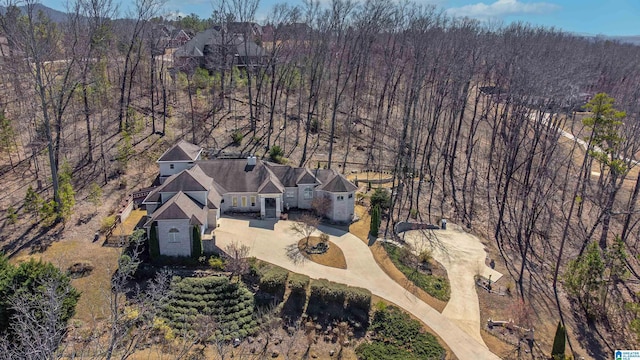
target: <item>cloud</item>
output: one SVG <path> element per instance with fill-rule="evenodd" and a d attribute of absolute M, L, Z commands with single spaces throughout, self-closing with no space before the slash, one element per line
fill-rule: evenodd
<path fill-rule="evenodd" d="M 558 10 L 560 7 L 556 4 L 544 2 L 538 2 L 526 3 L 519 0 L 497 0 L 491 4 L 479 3 L 446 9 L 450 15 L 482 19 L 497 18 L 509 15 L 528 14 L 535 14 L 546 13 Z"/>

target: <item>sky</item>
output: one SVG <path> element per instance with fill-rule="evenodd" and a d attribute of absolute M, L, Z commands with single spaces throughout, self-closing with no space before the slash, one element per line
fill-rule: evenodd
<path fill-rule="evenodd" d="M 621 36 L 640 35 L 640 0 L 408 0 L 420 4 L 434 4 L 453 16 L 464 16 L 478 19 L 483 21 L 502 22 L 506 24 L 516 21 L 526 22 L 535 25 L 551 27 L 565 31 L 585 35 L 596 35 Z M 189 14 L 194 13 L 203 18 L 208 18 L 212 12 L 214 0 L 167 0 L 165 7 L 166 13 L 181 14 Z M 304 0 L 260 0 L 260 5 L 256 16 L 259 21 L 268 20 L 268 14 L 274 4 L 286 2 L 292 5 L 302 5 Z M 41 0 L 44 5 L 59 10 L 64 11 L 67 0 Z M 120 8 L 125 9 L 132 0 L 113 0 L 121 4 Z M 329 4 L 331 0 L 319 0 L 325 4 Z"/>

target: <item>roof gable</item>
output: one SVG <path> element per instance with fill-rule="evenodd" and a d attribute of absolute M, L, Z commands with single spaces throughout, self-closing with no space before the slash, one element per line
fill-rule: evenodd
<path fill-rule="evenodd" d="M 333 178 L 326 183 L 320 186 L 320 190 L 331 192 L 339 193 L 350 192 L 355 191 L 357 188 L 354 184 L 349 181 L 343 176 L 337 173 Z"/>
<path fill-rule="evenodd" d="M 149 224 L 157 220 L 175 220 L 188 219 L 193 224 L 203 225 L 206 221 L 206 208 L 182 192 L 179 192 L 166 202 L 158 209 L 154 212 L 151 218 L 146 224 Z"/>
<path fill-rule="evenodd" d="M 157 161 L 160 162 L 168 162 L 191 161 L 196 161 L 203 149 L 198 146 L 182 140 L 176 144 L 163 153 Z"/>

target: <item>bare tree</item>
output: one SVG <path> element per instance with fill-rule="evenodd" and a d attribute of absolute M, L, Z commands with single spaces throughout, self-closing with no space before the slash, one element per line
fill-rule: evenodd
<path fill-rule="evenodd" d="M 299 219 L 291 224 L 290 229 L 297 234 L 302 235 L 305 239 L 305 248 L 308 248 L 309 242 L 310 237 L 314 231 L 316 231 L 318 226 L 320 222 L 320 218 L 309 214 L 303 214 Z"/>
<path fill-rule="evenodd" d="M 230 277 L 239 276 L 245 275 L 249 270 L 249 264 L 247 258 L 250 252 L 250 248 L 246 245 L 242 244 L 242 245 L 237 242 L 233 242 L 225 247 L 224 251 L 225 255 L 225 270 L 231 273 Z"/>

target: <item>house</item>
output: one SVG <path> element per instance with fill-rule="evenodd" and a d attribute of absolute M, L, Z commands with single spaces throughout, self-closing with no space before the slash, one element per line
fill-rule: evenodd
<path fill-rule="evenodd" d="M 333 170 L 300 168 L 263 161 L 254 156 L 238 159 L 202 159 L 202 148 L 182 140 L 161 155 L 157 162 L 160 168 L 159 180 L 162 184 L 149 193 L 142 203 L 146 206 L 148 218 L 145 228 L 149 229 L 154 226 L 158 236 L 161 254 L 171 256 L 189 256 L 191 252 L 191 238 L 194 227 L 200 231 L 203 241 L 214 241 L 214 232 L 221 214 L 228 213 L 256 213 L 262 218 L 278 219 L 284 210 L 292 208 L 311 209 L 313 200 L 320 197 L 330 200 L 326 215 L 333 222 L 350 222 L 353 218 L 355 202 L 354 195 L 357 187 L 342 175 Z"/>
<path fill-rule="evenodd" d="M 175 66 L 182 69 L 189 68 L 193 68 L 199 66 L 212 71 L 221 68 L 227 68 L 232 65 L 239 66 L 257 66 L 265 64 L 266 54 L 264 49 L 253 41 L 245 41 L 245 37 L 240 34 L 231 33 L 220 27 L 214 27 L 201 32 L 197 34 L 187 42 L 175 50 L 174 55 L 174 62 Z"/>

